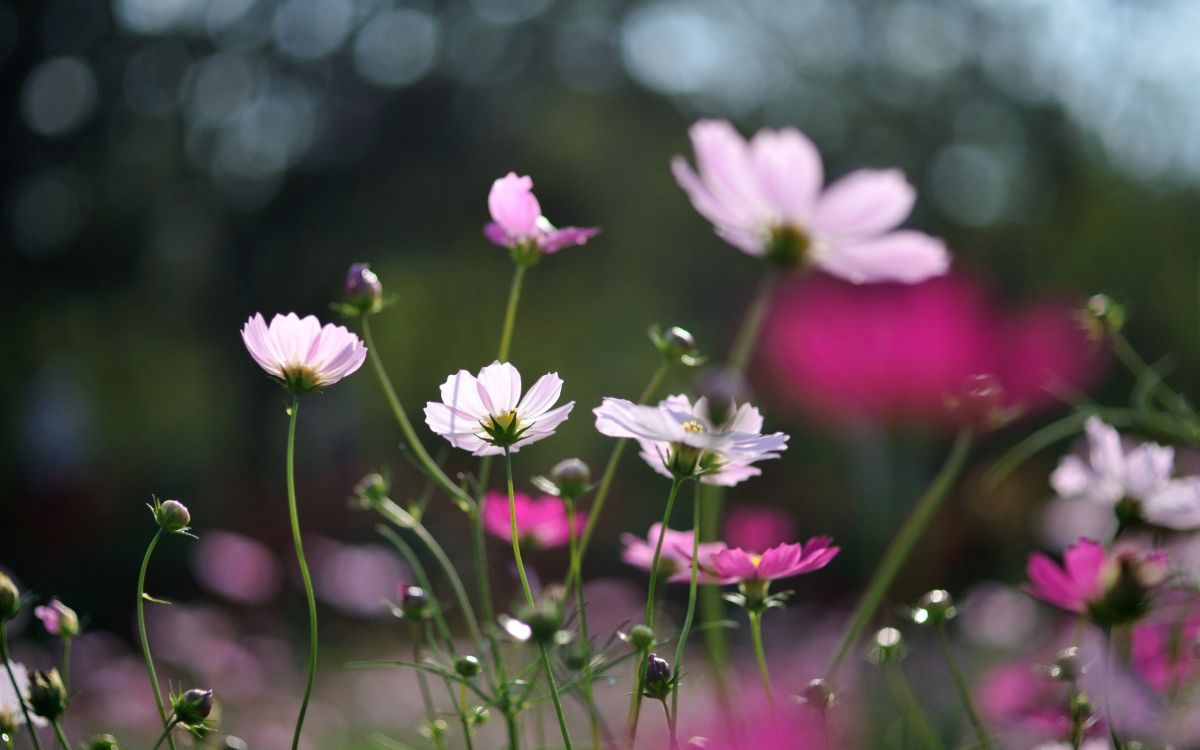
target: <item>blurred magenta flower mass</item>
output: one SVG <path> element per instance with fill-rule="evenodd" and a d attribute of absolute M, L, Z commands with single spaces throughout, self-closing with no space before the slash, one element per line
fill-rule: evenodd
<path fill-rule="evenodd" d="M 528 542 L 540 548 L 548 549 L 567 545 L 570 533 L 566 509 L 562 499 L 551 496 L 533 497 L 517 491 L 514 496 L 518 534 L 523 543 Z M 481 508 L 486 529 L 492 535 L 507 541 L 511 538 L 511 523 L 508 496 L 504 493 L 493 491 L 486 495 Z M 586 516 L 580 514 L 575 517 L 576 533 L 581 534 L 587 522 Z"/>
<path fill-rule="evenodd" d="M 1030 415 L 1051 409 L 1094 385 L 1103 371 L 1105 356 L 1087 337 L 1072 306 L 1056 301 L 1039 302 L 1023 309 L 1009 310 L 997 305 L 981 281 L 963 271 L 911 285 L 895 284 L 856 285 L 821 275 L 785 283 L 765 324 L 762 360 L 766 376 L 780 397 L 820 423 L 847 426 L 863 422 L 919 424 L 946 428 L 955 422 L 946 400 L 958 394 L 972 376 L 991 373 L 1001 385 L 1005 405 L 1018 407 Z"/>

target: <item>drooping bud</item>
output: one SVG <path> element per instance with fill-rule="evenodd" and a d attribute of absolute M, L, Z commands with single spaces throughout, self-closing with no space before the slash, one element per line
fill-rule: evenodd
<path fill-rule="evenodd" d="M 707 400 L 709 418 L 712 424 L 719 429 L 733 416 L 737 403 L 746 400 L 748 388 L 744 377 L 734 370 L 727 368 L 712 368 L 704 371 L 695 380 L 696 393 Z"/>
<path fill-rule="evenodd" d="M 57 669 L 53 669 L 46 671 L 34 670 L 29 673 L 28 701 L 30 709 L 37 715 L 52 721 L 56 720 L 65 712 L 68 702 L 67 692 Z"/>
<path fill-rule="evenodd" d="M 940 625 L 954 618 L 957 612 L 953 599 L 946 590 L 933 590 L 922 596 L 917 605 L 911 611 L 911 618 L 914 623 L 921 625 Z"/>
<path fill-rule="evenodd" d="M 34 609 L 34 614 L 43 624 L 47 632 L 65 639 L 73 638 L 79 635 L 81 628 L 77 613 L 57 599 L 52 599 L 47 605 L 39 606 Z"/>
<path fill-rule="evenodd" d="M 588 490 L 591 478 L 590 467 L 579 458 L 568 458 L 558 463 L 551 469 L 550 478 L 558 488 L 560 495 L 574 499 L 578 497 Z"/>
<path fill-rule="evenodd" d="M 173 698 L 172 705 L 176 718 L 185 725 L 198 725 L 203 723 L 211 713 L 214 705 L 214 694 L 212 690 L 196 689 L 191 689 Z"/>
<path fill-rule="evenodd" d="M 402 616 L 406 619 L 416 622 L 425 620 L 432 616 L 432 610 L 430 598 L 424 589 L 418 586 L 410 585 L 400 587 L 400 609 Z"/>
<path fill-rule="evenodd" d="M 651 699 L 664 700 L 669 696 L 673 688 L 673 675 L 671 667 L 668 661 L 654 653 L 650 653 L 647 658 L 644 683 L 644 694 Z"/>
<path fill-rule="evenodd" d="M 647 625 L 642 624 L 632 627 L 627 638 L 628 642 L 636 648 L 641 649 L 648 649 L 653 645 L 655 638 L 653 630 Z"/>
<path fill-rule="evenodd" d="M 825 711 L 834 702 L 835 696 L 827 681 L 821 678 L 816 678 L 809 682 L 799 700 L 803 704 L 817 711 Z"/>
<path fill-rule="evenodd" d="M 1059 652 L 1054 664 L 1050 667 L 1050 673 L 1053 678 L 1067 682 L 1076 682 L 1083 676 L 1085 669 L 1078 647 L 1072 646 Z"/>
<path fill-rule="evenodd" d="M 20 592 L 13 581 L 4 573 L 0 572 L 0 624 L 13 618 L 18 614 L 21 607 L 21 597 Z"/>
<path fill-rule="evenodd" d="M 168 533 L 183 533 L 187 531 L 191 521 L 190 513 L 184 504 L 177 500 L 172 499 L 161 503 L 156 497 L 152 510 L 156 522 L 161 529 Z"/>
<path fill-rule="evenodd" d="M 872 663 L 879 666 L 898 662 L 903 659 L 907 652 L 901 633 L 898 629 L 891 627 L 885 627 L 877 632 L 872 640 L 872 645 L 868 651 L 867 658 Z"/>
<path fill-rule="evenodd" d="M 120 750 L 119 744 L 116 738 L 110 734 L 105 734 L 93 738 L 87 742 L 87 750 Z"/>
<path fill-rule="evenodd" d="M 482 666 L 478 658 L 473 655 L 465 655 L 455 660 L 455 671 L 461 676 L 466 679 L 472 679 L 480 674 Z"/>

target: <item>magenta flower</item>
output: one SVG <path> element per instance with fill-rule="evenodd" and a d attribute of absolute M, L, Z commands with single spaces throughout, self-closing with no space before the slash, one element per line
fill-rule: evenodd
<path fill-rule="evenodd" d="M 693 543 L 693 535 L 691 531 L 677 531 L 666 528 L 659 564 L 659 573 L 672 583 L 690 583 L 691 554 Z M 656 523 L 650 527 L 647 537 L 643 539 L 628 533 L 622 534 L 620 538 L 623 547 L 621 558 L 625 563 L 649 572 L 652 566 L 653 556 L 660 535 L 663 531 L 662 524 Z M 703 559 L 726 548 L 724 542 L 704 542 L 699 545 L 699 558 Z"/>
<path fill-rule="evenodd" d="M 798 543 L 782 544 L 758 554 L 739 548 L 726 548 L 707 555 L 700 553 L 700 568 L 704 582 L 716 584 L 747 583 L 763 583 L 816 571 L 826 566 L 841 550 L 832 544 L 830 536 L 813 537 L 803 544 Z"/>
<path fill-rule="evenodd" d="M 244 343 L 252 358 L 269 374 L 278 380 L 294 395 L 300 396 L 328 386 L 357 371 L 365 359 L 367 351 L 361 340 L 342 326 L 327 324 L 323 327 L 315 316 L 300 318 L 293 312 L 286 315 L 275 315 L 268 327 L 261 314 L 256 314 L 247 321 L 241 332 Z"/>
<path fill-rule="evenodd" d="M 426 422 L 433 431 L 445 438 L 455 447 L 470 451 L 478 456 L 502 454 L 506 449 L 515 453 L 522 447 L 552 435 L 557 427 L 566 420 L 574 405 L 574 401 L 553 409 L 561 394 L 563 381 L 554 373 L 545 374 L 522 396 L 521 375 L 513 365 L 496 361 L 481 369 L 477 377 L 463 370 L 449 376 L 441 387 L 442 402 L 428 402 L 425 409 Z"/>
<path fill-rule="evenodd" d="M 600 232 L 599 228 L 581 228 L 575 227 L 555 228 L 541 213 L 541 206 L 532 191 L 532 179 L 528 176 L 519 176 L 512 172 L 494 182 L 488 196 L 488 206 L 493 221 L 485 226 L 484 234 L 493 244 L 514 250 L 525 249 L 532 251 L 534 259 L 541 254 L 552 254 L 568 246 L 582 245 Z"/>
<path fill-rule="evenodd" d="M 72 638 L 78 635 L 80 631 L 80 625 L 76 612 L 57 599 L 52 599 L 48 604 L 35 607 L 34 614 L 42 623 L 47 633 L 65 638 Z"/>
<path fill-rule="evenodd" d="M 792 515 L 782 509 L 750 506 L 739 504 L 730 508 L 725 520 L 724 529 L 724 536 L 730 546 L 759 552 L 783 543 L 794 536 L 795 526 Z"/>
<path fill-rule="evenodd" d="M 570 533 L 565 505 L 561 498 L 546 495 L 535 500 L 525 493 L 515 492 L 514 499 L 519 539 L 522 544 L 531 543 L 540 548 L 546 549 L 564 546 L 568 543 Z M 511 523 L 508 497 L 506 493 L 492 491 L 487 493 L 481 508 L 484 525 L 488 532 L 501 539 L 511 542 Z M 586 524 L 586 515 L 578 512 L 575 517 L 576 535 L 580 534 Z"/>
<path fill-rule="evenodd" d="M 770 259 L 785 266 L 810 265 L 852 282 L 897 281 L 912 283 L 946 272 L 951 259 L 943 242 L 921 232 L 895 229 L 911 213 L 917 193 L 898 170 L 860 170 L 849 174 L 823 190 L 823 168 L 818 150 L 804 134 L 793 128 L 760 131 L 747 143 L 729 122 L 702 119 L 689 129 L 699 174 L 680 156 L 671 161 L 674 177 L 690 198 L 694 208 L 714 224 L 718 235 L 747 254 Z"/>
<path fill-rule="evenodd" d="M 1162 613 L 1156 613 L 1133 627 L 1131 637 L 1131 651 L 1133 668 L 1152 690 L 1162 693 L 1191 685 L 1200 675 L 1200 654 L 1194 646 L 1200 638 L 1200 608 L 1185 602 L 1176 602 L 1176 606 L 1183 606 L 1182 614 L 1179 609 L 1164 607 Z"/>
<path fill-rule="evenodd" d="M 1036 553 L 1030 556 L 1027 566 L 1027 573 L 1030 583 L 1026 588 L 1027 593 L 1051 605 L 1072 613 L 1087 614 L 1098 623 L 1110 625 L 1135 619 L 1144 613 L 1149 594 L 1165 581 L 1167 570 L 1166 555 L 1160 551 L 1142 552 L 1126 547 L 1109 552 L 1097 542 L 1084 538 L 1065 550 L 1061 566 L 1044 554 Z"/>

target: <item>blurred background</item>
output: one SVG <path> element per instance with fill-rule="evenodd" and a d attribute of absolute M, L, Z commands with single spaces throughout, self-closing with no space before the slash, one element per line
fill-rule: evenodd
<path fill-rule="evenodd" d="M 154 526 L 145 506 L 153 493 L 186 501 L 201 541 L 165 543 L 151 571 L 150 592 L 186 604 L 158 617 L 169 676 L 230 682 L 249 695 L 299 668 L 287 648 L 302 610 L 287 533 L 283 474 L 284 396 L 247 357 L 237 331 L 250 314 L 294 311 L 328 318 L 348 264 L 368 260 L 398 302 L 374 320 L 376 339 L 402 399 L 414 415 L 449 372 L 491 362 L 512 266 L 505 252 L 482 239 L 490 181 L 511 170 L 532 176 L 545 213 L 554 223 L 603 226 L 600 238 L 547 259 L 528 276 L 511 360 L 529 375 L 557 369 L 577 410 L 557 436 L 519 454 L 518 485 L 570 454 L 600 466 L 611 445 L 593 431 L 589 410 L 605 395 L 636 396 L 658 363 L 644 332 L 651 323 L 686 326 L 714 361 L 722 360 L 764 267 L 718 240 L 670 178 L 669 158 L 690 152 L 686 128 L 699 116 L 731 118 L 745 134 L 763 126 L 799 126 L 817 142 L 831 178 L 860 167 L 900 166 L 921 193 L 911 225 L 947 238 L 956 257 L 954 276 L 917 287 L 854 288 L 825 278 L 783 284 L 749 377 L 769 427 L 794 435 L 786 457 L 728 495 L 730 503 L 784 509 L 802 535 L 832 533 L 845 551 L 831 568 L 798 584 L 798 600 L 852 603 L 882 543 L 937 467 L 948 440 L 942 398 L 972 372 L 995 372 L 1028 419 L 992 437 L 893 592 L 900 602 L 930 588 L 1018 583 L 1028 550 L 1057 543 L 1040 529 L 1054 455 L 1041 455 L 995 489 L 978 479 L 992 458 L 1081 397 L 1121 401 L 1131 382 L 1081 335 L 1070 312 L 1098 290 L 1129 304 L 1129 335 L 1146 357 L 1195 373 L 1200 351 L 1197 329 L 1200 151 L 1200 5 L 1184 0 L 1146 4 L 1117 0 L 629 0 L 624 2 L 528 0 L 49 0 L 0 3 L 0 94 L 4 101 L 0 214 L 9 341 L 0 379 L 0 565 L 39 596 L 58 595 L 86 616 L 96 634 L 76 669 L 109 669 L 87 693 L 77 731 L 143 723 L 148 715 L 115 716 L 97 692 L 145 689 L 129 657 L 136 568 Z M 299 432 L 301 517 L 314 549 L 333 682 L 341 643 L 363 659 L 407 648 L 379 603 L 409 573 L 373 530 L 375 516 L 348 508 L 352 485 L 366 472 L 390 466 L 397 500 L 421 491 L 372 374 L 367 370 L 303 404 Z M 585 573 L 636 605 L 644 580 L 619 564 L 618 532 L 642 533 L 659 512 L 664 481 L 627 454 Z M 438 497 L 427 519 L 457 560 L 468 556 L 458 511 Z M 36 663 L 52 644 L 28 627 L 17 653 Z M 546 579 L 562 576 L 564 555 L 548 551 L 534 562 Z M 358 714 L 331 699 L 317 719 L 329 727 Z M 691 373 L 677 371 L 670 389 L 687 389 Z M 393 720 L 386 702 L 366 723 Z M 454 456 L 450 470 L 473 470 L 473 462 Z"/>

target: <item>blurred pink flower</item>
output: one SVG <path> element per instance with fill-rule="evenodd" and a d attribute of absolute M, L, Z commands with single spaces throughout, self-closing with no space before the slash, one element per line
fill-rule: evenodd
<path fill-rule="evenodd" d="M 1024 659 L 993 667 L 982 678 L 976 690 L 979 707 L 988 723 L 1007 731 L 1019 731 L 1043 738 L 1068 736 L 1072 725 L 1068 707 L 1069 695 L 1067 684 L 1052 678 L 1047 669 Z M 1087 731 L 1088 735 L 1098 735 L 1107 731 L 1101 720 L 1090 725 Z"/>
<path fill-rule="evenodd" d="M 61 635 L 67 639 L 78 635 L 79 627 L 79 621 L 75 612 L 57 599 L 52 599 L 48 604 L 35 607 L 34 614 L 42 623 L 48 634 L 55 635 Z"/>
<path fill-rule="evenodd" d="M 659 564 L 659 572 L 671 583 L 686 583 L 690 581 L 691 554 L 693 542 L 693 533 L 666 529 Z M 653 556 L 662 528 L 661 524 L 655 523 L 650 529 L 646 538 L 642 539 L 630 533 L 621 534 L 621 541 L 624 548 L 620 556 L 624 562 L 647 571 L 651 570 Z M 709 542 L 699 544 L 699 556 L 701 560 L 726 548 L 724 542 Z"/>
<path fill-rule="evenodd" d="M 257 540 L 230 531 L 212 530 L 205 533 L 195 544 L 192 551 L 192 569 L 199 583 L 210 591 L 236 602 L 254 605 L 267 604 L 278 592 L 282 578 L 279 564 L 272 552 Z"/>
<path fill-rule="evenodd" d="M 861 422 L 909 422 L 953 427 L 964 415 L 947 408 L 947 398 L 958 395 L 974 376 L 990 373 L 1002 388 L 1001 407 L 1019 406 L 1025 414 L 1044 410 L 1060 403 L 1063 394 L 1090 387 L 1101 373 L 1102 353 L 1087 338 L 1070 306 L 1044 302 L 1016 315 L 994 307 L 980 284 L 961 272 L 913 285 L 887 284 L 856 286 L 825 276 L 808 277 L 781 285 L 764 327 L 761 350 L 767 372 L 777 391 L 809 416 L 834 425 L 854 425 Z"/>
<path fill-rule="evenodd" d="M 286 315 L 276 315 L 268 327 L 261 314 L 256 314 L 248 320 L 241 332 L 244 343 L 251 356 L 266 372 L 280 381 L 295 395 L 302 395 L 333 384 L 359 369 L 366 357 L 366 348 L 358 337 L 342 326 L 327 324 L 323 327 L 315 316 L 300 318 L 293 312 Z"/>
<path fill-rule="evenodd" d="M 813 572 L 826 566 L 841 550 L 831 544 L 832 538 L 822 536 L 811 538 L 802 545 L 798 543 L 782 544 L 758 554 L 738 548 L 727 548 L 706 554 L 702 550 L 700 556 L 700 567 L 705 583 L 722 584 L 753 582 L 765 582 Z"/>
<path fill-rule="evenodd" d="M 1200 608 L 1194 603 L 1181 602 L 1182 606 L 1166 608 L 1134 626 L 1131 638 L 1133 668 L 1149 687 L 1160 693 L 1189 686 L 1200 676 L 1200 657 L 1196 645 L 1200 636 Z"/>
<path fill-rule="evenodd" d="M 714 224 L 718 235 L 750 256 L 767 257 L 784 265 L 808 264 L 852 282 L 899 281 L 911 283 L 944 273 L 951 263 L 944 242 L 918 231 L 895 229 L 910 215 L 917 193 L 899 170 L 861 170 L 850 173 L 823 190 L 824 175 L 820 155 L 810 139 L 794 128 L 759 131 L 749 143 L 726 121 L 700 120 L 689 129 L 699 174 L 681 156 L 672 160 L 672 172 L 698 212 Z"/>
<path fill-rule="evenodd" d="M 533 193 L 531 177 L 511 173 L 494 181 L 488 197 L 488 207 L 493 221 L 485 226 L 484 235 L 495 245 L 512 248 L 529 243 L 545 254 L 550 254 L 569 246 L 582 245 L 599 233 L 600 229 L 575 227 L 555 228 L 541 213 L 541 207 Z"/>
<path fill-rule="evenodd" d="M 1030 583 L 1026 590 L 1031 595 L 1065 611 L 1107 618 L 1123 618 L 1135 615 L 1141 608 L 1141 595 L 1165 581 L 1167 571 L 1166 555 L 1160 551 L 1141 552 L 1129 547 L 1121 547 L 1110 552 L 1097 542 L 1083 537 L 1064 552 L 1062 566 L 1042 553 L 1031 554 L 1027 566 L 1027 573 Z M 1122 611 L 1109 611 L 1113 608 L 1106 600 L 1110 591 L 1116 588 L 1129 589 L 1120 591 L 1117 606 Z M 1128 576 L 1128 586 L 1117 585 Z"/>
<path fill-rule="evenodd" d="M 742 505 L 737 505 L 729 510 L 724 525 L 724 536 L 730 546 L 760 552 L 774 546 L 781 544 L 794 537 L 795 525 L 791 514 L 780 509 Z"/>
<path fill-rule="evenodd" d="M 839 742 L 840 728 L 835 722 L 823 720 L 817 711 L 792 701 L 780 705 L 773 711 L 759 689 L 749 686 L 739 690 L 736 703 L 727 714 L 719 710 L 709 710 L 702 713 L 700 723 L 681 724 L 679 740 L 684 747 L 708 750 L 814 750 L 825 747 L 845 747 Z"/>
<path fill-rule="evenodd" d="M 570 530 L 567 521 L 566 506 L 561 498 L 549 496 L 534 499 L 524 493 L 516 492 L 514 496 L 518 533 L 522 544 L 528 542 L 545 549 L 563 546 L 568 543 Z M 488 532 L 501 539 L 511 541 L 511 523 L 508 497 L 506 493 L 492 491 L 487 493 L 482 506 L 483 522 Z M 586 514 L 576 513 L 576 534 L 580 534 L 586 524 Z"/>

